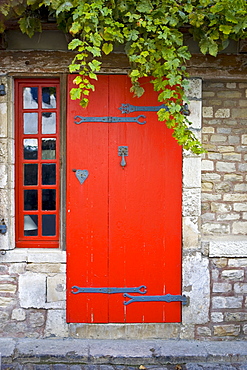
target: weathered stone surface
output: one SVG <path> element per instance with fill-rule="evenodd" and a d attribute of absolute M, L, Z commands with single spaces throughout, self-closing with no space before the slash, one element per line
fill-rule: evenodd
<path fill-rule="evenodd" d="M 219 336 L 238 336 L 238 335 L 240 331 L 240 326 L 238 325 L 223 325 L 219 326 L 215 326 L 214 329 L 214 335 Z"/>
<path fill-rule="evenodd" d="M 66 276 L 63 274 L 58 274 L 56 275 L 51 277 L 47 277 L 47 302 L 65 301 L 66 297 Z"/>
<path fill-rule="evenodd" d="M 45 329 L 45 337 L 54 336 L 62 338 L 64 337 L 68 337 L 69 332 L 68 331 L 68 324 L 66 324 L 66 315 L 65 310 L 49 310 L 47 314 L 47 319 Z"/>
<path fill-rule="evenodd" d="M 228 269 L 230 270 L 226 270 L 222 271 L 221 277 L 229 280 L 242 280 L 244 277 L 244 271 L 242 270 L 234 270 Z"/>
<path fill-rule="evenodd" d="M 200 253 L 195 253 L 197 254 L 184 258 L 183 267 L 183 281 L 184 287 L 188 286 L 192 286 L 192 291 L 184 293 L 190 297 L 190 304 L 188 307 L 184 307 L 183 312 L 183 323 L 189 324 L 190 323 L 202 324 L 207 322 L 209 318 L 209 309 L 210 283 L 208 265 L 208 259 L 202 257 Z"/>
<path fill-rule="evenodd" d="M 184 158 L 183 165 L 183 183 L 186 189 L 187 188 L 200 188 L 201 184 L 201 171 L 200 173 L 201 166 L 201 162 L 200 158 L 195 158 L 193 157 L 191 158 L 187 157 L 189 158 Z"/>
<path fill-rule="evenodd" d="M 243 240 L 233 241 L 235 240 L 231 241 L 210 241 L 209 244 L 209 253 L 210 257 L 222 257 L 220 256 L 227 257 L 247 257 L 247 241 Z"/>
<path fill-rule="evenodd" d="M 227 293 L 225 292 L 230 292 L 232 289 L 232 285 L 228 283 L 214 283 L 213 286 L 213 292 L 217 293 L 218 292 Z"/>
<path fill-rule="evenodd" d="M 0 130 L 0 137 L 7 137 L 7 104 L 4 102 L 0 102 L 0 123 L 1 121 Z"/>
<path fill-rule="evenodd" d="M 25 310 L 20 308 L 17 308 L 12 311 L 11 319 L 13 320 L 20 321 L 24 321 L 26 319 L 26 315 Z"/>
<path fill-rule="evenodd" d="M 21 307 L 26 308 L 44 308 L 46 301 L 46 277 L 44 274 L 40 274 L 28 272 L 24 274 L 20 275 L 19 282 L 19 291 L 20 303 Z"/>
<path fill-rule="evenodd" d="M 240 308 L 242 307 L 243 299 L 242 297 L 237 298 L 235 297 L 226 297 L 221 296 L 217 297 L 212 297 L 212 307 L 213 309 L 232 308 Z"/>

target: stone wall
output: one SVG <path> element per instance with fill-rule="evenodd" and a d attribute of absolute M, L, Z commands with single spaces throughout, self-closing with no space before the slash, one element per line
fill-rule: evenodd
<path fill-rule="evenodd" d="M 246 235 L 247 231 L 247 177 L 246 173 L 247 167 L 246 161 L 247 155 L 247 83 L 223 82 L 205 82 L 203 86 L 203 143 L 208 152 L 204 157 L 202 161 L 202 235 Z"/>
<path fill-rule="evenodd" d="M 247 187 L 246 165 L 247 153 L 247 82 L 207 81 L 203 85 L 203 121 L 202 138 L 205 148 L 209 151 L 202 157 L 202 224 L 201 228 L 203 244 L 209 256 L 211 281 L 210 288 L 211 301 L 210 306 L 210 319 L 208 325 L 198 325 L 196 331 L 196 338 L 227 339 L 246 338 L 247 330 L 246 322 L 247 316 L 247 244 L 246 236 L 247 230 L 247 197 L 246 193 Z"/>

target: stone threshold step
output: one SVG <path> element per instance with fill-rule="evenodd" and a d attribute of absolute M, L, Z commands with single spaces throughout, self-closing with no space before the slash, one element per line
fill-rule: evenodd
<path fill-rule="evenodd" d="M 215 362 L 242 363 L 247 362 L 247 341 L 198 341 L 176 340 L 120 340 L 116 339 L 112 340 L 76 339 L 60 339 L 4 338 L 0 338 L 0 351 L 2 358 L 2 363 L 22 363 L 57 364 L 61 363 L 66 364 L 125 365 L 136 366 L 186 363 L 190 362 L 194 363 L 205 362 L 210 363 Z"/>

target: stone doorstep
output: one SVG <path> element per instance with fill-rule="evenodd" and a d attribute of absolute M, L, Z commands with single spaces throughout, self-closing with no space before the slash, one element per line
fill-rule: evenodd
<path fill-rule="evenodd" d="M 125 365 L 135 366 L 146 365 L 153 365 L 185 363 L 217 363 L 227 363 L 247 362 L 247 341 L 197 341 L 175 340 L 101 340 L 79 339 L 52 339 L 0 338 L 0 350 L 3 364 L 17 363 L 22 364 L 28 363 L 49 364 L 70 364 Z"/>

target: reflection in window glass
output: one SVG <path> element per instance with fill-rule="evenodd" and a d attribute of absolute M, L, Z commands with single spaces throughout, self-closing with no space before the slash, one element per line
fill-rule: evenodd
<path fill-rule="evenodd" d="M 55 185 L 56 183 L 56 164 L 42 164 L 42 185 Z"/>
<path fill-rule="evenodd" d="M 37 236 L 38 234 L 38 216 L 36 215 L 24 215 L 24 236 Z"/>
<path fill-rule="evenodd" d="M 24 185 L 37 185 L 38 181 L 38 164 L 24 164 Z"/>
<path fill-rule="evenodd" d="M 56 157 L 56 139 L 50 138 L 45 138 L 43 139 L 42 140 L 42 159 L 46 159 L 48 160 L 55 159 Z"/>
<path fill-rule="evenodd" d="M 42 236 L 52 236 L 56 235 L 56 215 L 42 215 Z"/>
<path fill-rule="evenodd" d="M 48 112 L 46 113 L 42 113 L 42 134 L 55 134 L 56 132 L 56 113 L 52 113 Z"/>
<path fill-rule="evenodd" d="M 37 134 L 38 132 L 38 113 L 24 113 L 24 134 Z"/>
<path fill-rule="evenodd" d="M 24 210 L 37 210 L 38 208 L 38 191 L 33 189 L 34 190 L 24 190 Z"/>
<path fill-rule="evenodd" d="M 54 189 L 43 189 L 42 192 L 42 210 L 55 210 L 56 208 L 56 190 Z"/>
<path fill-rule="evenodd" d="M 32 160 L 36 160 L 38 157 L 38 140 L 36 139 L 24 139 L 23 141 L 24 159 Z"/>
<path fill-rule="evenodd" d="M 56 88 L 54 87 L 43 87 L 42 90 L 42 108 L 46 108 L 47 109 L 52 108 L 56 108 Z"/>
<path fill-rule="evenodd" d="M 23 108 L 26 109 L 37 109 L 38 107 L 38 87 L 25 87 L 23 90 Z"/>

